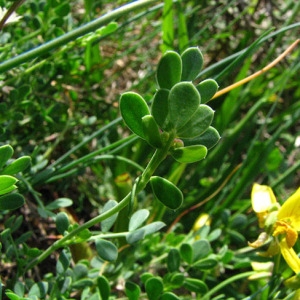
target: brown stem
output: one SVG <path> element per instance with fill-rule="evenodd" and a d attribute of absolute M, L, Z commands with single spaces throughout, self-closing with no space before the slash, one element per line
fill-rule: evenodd
<path fill-rule="evenodd" d="M 172 223 L 169 228 L 168 227 L 167 233 L 171 233 L 170 232 L 175 225 L 175 224 L 179 222 L 181 218 L 190 212 L 200 207 L 209 201 L 219 193 L 227 183 L 229 180 L 241 166 L 241 164 L 240 164 L 236 166 L 222 183 L 213 193 L 202 201 L 193 206 L 190 207 L 177 216 L 177 217 Z"/>
<path fill-rule="evenodd" d="M 9 18 L 16 10 L 25 0 L 17 0 L 19 1 L 15 1 L 7 11 L 3 18 L 0 21 L 0 31 L 2 30 L 6 22 Z"/>
<path fill-rule="evenodd" d="M 219 91 L 215 94 L 211 100 L 212 100 L 244 84 L 261 75 L 269 70 L 273 67 L 278 63 L 286 56 L 297 46 L 300 41 L 300 39 L 298 39 L 293 43 L 281 54 L 273 61 L 269 64 L 260 70 L 249 76 L 225 88 Z"/>

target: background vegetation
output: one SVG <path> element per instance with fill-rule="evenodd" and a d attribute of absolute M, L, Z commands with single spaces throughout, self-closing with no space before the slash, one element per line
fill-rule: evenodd
<path fill-rule="evenodd" d="M 1 293 L 10 299 L 127 299 L 262 299 L 288 299 L 294 295 L 282 282 L 293 274 L 283 260 L 276 272 L 263 273 L 261 278 L 251 280 L 253 262 L 274 261 L 260 258 L 246 243 L 256 239 L 260 233 L 255 215 L 251 209 L 250 192 L 254 182 L 270 185 L 281 203 L 300 185 L 299 159 L 300 155 L 299 47 L 266 74 L 209 102 L 215 113 L 213 125 L 220 133 L 221 140 L 208 154 L 205 160 L 190 164 L 181 164 L 168 157 L 155 172 L 177 185 L 183 191 L 184 203 L 177 211 L 167 209 L 156 200 L 148 186 L 140 193 L 131 213 L 143 209 L 135 219 L 136 229 L 144 224 L 166 224 L 162 229 L 156 228 L 132 243 L 128 243 L 128 210 L 122 211 L 113 227 L 97 224 L 73 237 L 74 244 L 51 248 L 66 232 L 70 232 L 119 202 L 129 192 L 153 153 L 153 148 L 130 132 L 121 120 L 118 106 L 121 93 L 136 91 L 150 104 L 157 87 L 155 74 L 159 60 L 167 49 L 181 53 L 189 47 L 198 46 L 204 57 L 204 67 L 196 82 L 209 78 L 215 79 L 221 89 L 262 68 L 274 59 L 299 37 L 299 17 L 300 3 L 296 1 L 136 1 L 127 5 L 125 1 L 90 1 L 26 0 L 16 10 L 21 20 L 3 27 L 0 37 L 1 57 L 0 72 L 0 146 L 11 145 L 15 154 L 3 160 L 1 175 L 12 175 L 18 179 L 18 192 L 24 196 L 25 204 L 13 211 L 4 206 L 0 212 L 1 244 Z M 5 172 L 5 167 L 18 158 L 30 156 L 31 166 L 24 165 L 14 173 Z M 209 214 L 209 221 L 195 229 L 194 222 L 203 213 Z M 14 1 L 0 1 L 0 6 L 9 8 Z M 49 256 L 39 259 L 50 246 Z"/>

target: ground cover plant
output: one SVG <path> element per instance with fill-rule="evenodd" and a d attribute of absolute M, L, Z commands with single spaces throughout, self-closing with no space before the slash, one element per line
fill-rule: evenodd
<path fill-rule="evenodd" d="M 295 1 L 173 1 L 66 1 L 50 0 L 0 1 L 0 48 L 0 121 L 0 299 L 300 299 L 300 269 L 298 232 L 300 228 L 299 123 L 300 116 L 299 87 L 299 3 Z"/>

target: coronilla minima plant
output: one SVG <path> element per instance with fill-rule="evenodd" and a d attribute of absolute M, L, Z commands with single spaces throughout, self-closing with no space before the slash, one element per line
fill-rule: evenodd
<path fill-rule="evenodd" d="M 152 176 L 157 165 L 169 154 L 177 161 L 181 163 L 191 163 L 199 161 L 205 158 L 209 149 L 217 143 L 220 137 L 218 131 L 211 126 L 215 112 L 205 103 L 212 98 L 218 89 L 217 83 L 211 79 L 205 80 L 196 85 L 193 83 L 203 66 L 203 55 L 197 47 L 190 47 L 180 55 L 173 51 L 167 51 L 162 57 L 157 68 L 156 77 L 158 88 L 153 98 L 150 108 L 142 96 L 133 92 L 123 93 L 120 99 L 120 109 L 123 120 L 131 131 L 149 143 L 156 151 L 140 179 L 140 185 L 145 185 L 149 180 L 155 196 L 169 208 L 176 209 L 180 206 L 183 200 L 182 193 L 177 187 L 167 180 L 157 176 Z"/>
<path fill-rule="evenodd" d="M 155 150 L 150 160 L 140 176 L 135 180 L 131 189 L 125 197 L 118 202 L 110 200 L 104 208 L 103 212 L 82 225 L 70 224 L 68 216 L 62 211 L 56 219 L 56 225 L 63 237 L 55 242 L 51 246 L 29 262 L 25 268 L 25 273 L 58 249 L 69 245 L 89 241 L 95 241 L 97 253 L 105 261 L 116 261 L 118 254 L 118 248 L 111 242 L 106 240 L 104 235 L 113 225 L 117 218 L 118 213 L 128 205 L 129 213 L 133 213 L 130 219 L 128 228 L 123 228 L 124 233 L 117 233 L 117 237 L 123 236 L 130 245 L 161 229 L 165 224 L 160 221 L 153 222 L 142 227 L 141 224 L 147 219 L 149 212 L 145 209 L 138 212 L 133 212 L 135 196 L 150 183 L 154 196 L 169 209 L 175 210 L 179 208 L 183 202 L 183 195 L 181 191 L 175 184 L 164 178 L 155 175 L 155 171 L 169 154 L 179 163 L 191 163 L 199 161 L 205 158 L 208 150 L 216 144 L 220 137 L 216 129 L 211 126 L 213 120 L 214 112 L 209 106 L 204 103 L 211 99 L 218 89 L 217 83 L 212 79 L 205 80 L 196 85 L 192 83 L 199 73 L 203 64 L 203 57 L 198 48 L 193 47 L 186 50 L 181 56 L 175 52 L 171 51 L 164 54 L 159 63 L 156 76 L 158 88 L 152 100 L 151 108 L 139 94 L 131 92 L 124 93 L 120 99 L 120 110 L 124 121 L 131 131 L 149 143 Z M 88 229 L 100 222 L 103 233 L 93 235 Z M 110 237 L 115 237 L 114 233 Z"/>

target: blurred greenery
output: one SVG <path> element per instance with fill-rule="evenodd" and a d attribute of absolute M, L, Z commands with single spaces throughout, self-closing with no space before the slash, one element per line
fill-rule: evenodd
<path fill-rule="evenodd" d="M 247 243 L 256 239 L 261 230 L 251 207 L 250 194 L 254 182 L 271 186 L 282 204 L 300 185 L 300 128 L 299 45 L 267 73 L 207 103 L 215 111 L 212 126 L 218 130 L 222 140 L 208 152 L 204 160 L 189 164 L 181 164 L 168 156 L 154 173 L 181 189 L 184 199 L 182 206 L 176 210 L 167 208 L 155 198 L 149 185 L 139 191 L 139 179 L 152 157 L 154 149 L 130 131 L 120 117 L 119 106 L 120 95 L 130 91 L 139 93 L 150 107 L 157 88 L 155 73 L 164 51 L 172 50 L 182 54 L 188 47 L 197 47 L 202 51 L 204 65 L 193 84 L 215 78 L 220 90 L 265 67 L 299 38 L 300 16 L 300 2 L 292 0 L 282 1 L 224 1 L 202 0 L 161 1 L 53 0 L 36 0 L 16 1 L 0 0 L 0 7 L 9 9 L 14 3 L 20 19 L 3 27 L 0 36 L 0 147 L 14 149 L 10 158 L 0 157 L 4 171 L 13 162 L 32 159 L 30 164 L 13 174 L 18 190 L 4 196 L 21 197 L 14 210 L 7 209 L 9 204 L 2 206 L 0 213 L 0 299 L 137 299 L 298 299 L 299 282 L 294 289 L 283 284 L 293 273 L 280 257 L 270 258 L 261 257 Z M 275 263 L 278 267 L 274 272 L 254 269 L 253 262 Z M 194 228 L 195 221 L 204 213 L 209 215 L 209 222 Z M 299 240 L 294 247 L 299 254 Z M 126 198 L 130 190 L 133 196 Z"/>

